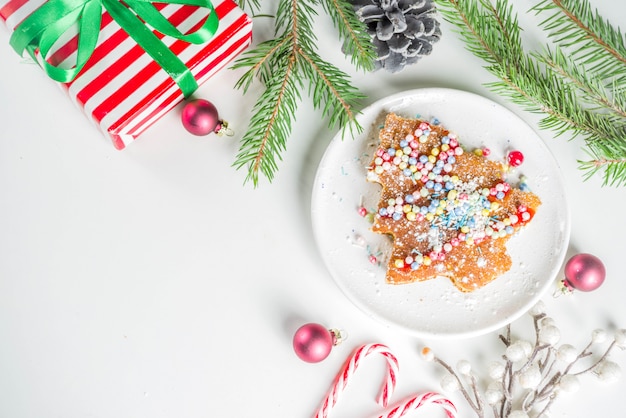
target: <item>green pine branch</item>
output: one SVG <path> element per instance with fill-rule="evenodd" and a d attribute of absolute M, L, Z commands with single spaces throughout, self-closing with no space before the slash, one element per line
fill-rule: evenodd
<path fill-rule="evenodd" d="M 626 185 L 626 100 L 624 86 L 626 70 L 626 49 L 622 33 L 596 12 L 592 12 L 588 0 L 541 0 L 532 10 L 539 14 L 548 15 L 540 25 L 547 33 L 554 45 L 546 46 L 544 51 L 526 51 L 522 45 L 521 28 L 509 0 L 436 0 L 445 19 L 454 25 L 469 51 L 486 62 L 485 68 L 499 80 L 489 83 L 487 87 L 529 111 L 541 114 L 539 128 L 552 130 L 557 136 L 567 133 L 581 136 L 585 142 L 585 151 L 592 158 L 588 161 L 578 161 L 586 179 L 601 173 L 605 185 Z"/>
<path fill-rule="evenodd" d="M 344 40 L 344 52 L 351 57 L 352 64 L 358 69 L 366 71 L 370 71 L 374 69 L 374 63 L 376 55 L 371 43 L 371 36 L 364 28 L 363 24 L 354 11 L 353 6 L 349 1 L 343 0 L 321 0 L 320 2 L 327 13 L 331 18 L 336 28 L 338 29 L 340 38 Z"/>
<path fill-rule="evenodd" d="M 364 97 L 352 84 L 348 75 L 320 57 L 316 50 L 317 40 L 314 24 L 319 6 L 331 17 L 347 52 L 351 54 L 353 64 L 357 69 L 368 70 L 373 68 L 375 53 L 367 31 L 346 0 L 279 0 L 275 18 L 275 37 L 259 44 L 247 51 L 234 63 L 233 68 L 247 69 L 235 86 L 246 93 L 255 81 L 263 82 L 265 88 L 253 107 L 248 127 L 242 138 L 239 151 L 234 164 L 237 169 L 245 168 L 247 172 L 246 182 L 251 181 L 257 187 L 261 174 L 271 182 L 279 168 L 279 163 L 293 128 L 298 104 L 302 99 L 301 92 L 307 92 L 315 109 L 319 109 L 331 129 L 339 126 L 344 132 L 361 131 L 362 127 L 358 124 L 354 109 Z"/>
<path fill-rule="evenodd" d="M 563 48 L 567 48 L 580 65 L 597 74 L 606 80 L 616 78 L 621 81 L 626 81 L 626 75 L 623 71 L 626 67 L 626 47 L 623 36 L 619 28 L 615 28 L 596 11 L 592 10 L 589 0 L 542 0 L 532 9 L 538 13 L 549 14 L 548 18 L 542 22 L 541 26 L 546 30 L 555 43 Z"/>

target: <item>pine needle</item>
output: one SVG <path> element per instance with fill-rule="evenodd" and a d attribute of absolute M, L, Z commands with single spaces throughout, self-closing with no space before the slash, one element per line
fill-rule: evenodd
<path fill-rule="evenodd" d="M 335 26 L 338 30 L 341 39 L 344 39 L 343 47 L 346 54 L 351 57 L 352 64 L 358 69 L 366 71 L 370 71 L 374 69 L 374 62 L 376 58 L 375 50 L 371 46 L 371 37 L 363 28 L 363 24 L 354 12 L 353 6 L 349 1 L 339 0 L 321 0 L 321 4 L 327 13 L 332 19 Z"/>
<path fill-rule="evenodd" d="M 585 179 L 602 174 L 604 185 L 621 186 L 626 185 L 626 98 L 624 93 L 626 78 L 626 46 L 622 33 L 590 7 L 589 0 L 541 0 L 531 10 L 544 17 L 539 26 L 546 31 L 553 45 L 548 45 L 541 51 L 525 51 L 521 41 L 521 28 L 509 0 L 436 0 L 445 19 L 454 25 L 469 51 L 485 61 L 485 68 L 499 80 L 486 84 L 490 89 L 529 111 L 543 115 L 538 127 L 553 131 L 557 137 L 566 133 L 581 136 L 585 143 L 585 150 L 592 160 L 578 163 Z"/>
<path fill-rule="evenodd" d="M 260 9 L 261 5 L 260 4 L 260 0 L 238 0 L 238 5 L 243 9 L 249 10 L 252 12 Z"/>
<path fill-rule="evenodd" d="M 357 69 L 366 70 L 373 68 L 375 54 L 373 46 L 364 26 L 358 19 L 347 0 L 279 0 L 275 19 L 275 38 L 261 43 L 244 53 L 231 67 L 248 69 L 237 82 L 236 87 L 246 92 L 257 79 L 264 84 L 265 89 L 254 106 L 247 130 L 242 137 L 239 152 L 233 165 L 238 169 L 247 168 L 246 182 L 250 181 L 257 187 L 261 174 L 271 182 L 277 171 L 295 122 L 295 114 L 302 98 L 300 92 L 307 92 L 315 108 L 320 110 L 323 117 L 327 119 L 329 128 L 333 129 L 338 126 L 344 131 L 362 130 L 356 119 L 355 108 L 364 97 L 352 84 L 348 75 L 320 57 L 316 51 L 317 41 L 314 23 L 318 8 L 325 10 L 331 17 L 346 50 L 350 52 L 353 64 Z"/>

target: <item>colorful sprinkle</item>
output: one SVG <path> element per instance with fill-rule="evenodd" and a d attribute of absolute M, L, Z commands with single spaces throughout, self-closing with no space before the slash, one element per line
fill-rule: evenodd
<path fill-rule="evenodd" d="M 509 165 L 513 167 L 517 167 L 521 165 L 524 161 L 524 157 L 523 153 L 517 150 L 512 150 L 514 151 L 510 151 L 507 155 L 507 161 Z"/>

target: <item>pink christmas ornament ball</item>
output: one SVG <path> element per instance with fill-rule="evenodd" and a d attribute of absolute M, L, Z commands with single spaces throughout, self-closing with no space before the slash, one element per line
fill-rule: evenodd
<path fill-rule="evenodd" d="M 336 340 L 332 331 L 319 324 L 309 323 L 300 327 L 295 333 L 293 339 L 293 347 L 296 354 L 299 358 L 306 362 L 313 363 L 319 362 L 327 358 Z"/>
<path fill-rule="evenodd" d="M 182 111 L 181 117 L 182 123 L 185 129 L 192 134 L 198 136 L 204 136 L 212 133 L 218 133 L 222 124 L 219 118 L 217 108 L 209 101 L 202 99 L 195 99 L 185 104 Z"/>
<path fill-rule="evenodd" d="M 565 278 L 562 283 L 570 290 L 574 289 L 585 292 L 593 291 L 602 285 L 605 279 L 606 273 L 605 267 L 602 261 L 597 257 L 591 254 L 583 253 L 572 256 L 568 261 L 564 268 Z"/>

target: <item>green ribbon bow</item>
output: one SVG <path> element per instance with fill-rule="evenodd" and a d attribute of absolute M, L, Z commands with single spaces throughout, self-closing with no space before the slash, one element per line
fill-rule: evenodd
<path fill-rule="evenodd" d="M 103 7 L 125 32 L 157 62 L 177 84 L 185 97 L 189 96 L 199 87 L 189 69 L 152 31 L 146 24 L 162 34 L 195 44 L 204 43 L 211 39 L 216 32 L 219 24 L 217 15 L 210 0 L 159 0 L 159 3 L 168 3 L 203 7 L 209 9 L 210 13 L 203 25 L 197 30 L 184 35 L 164 17 L 154 6 L 151 0 L 127 0 L 123 2 L 116 0 L 49 0 L 30 15 L 19 25 L 11 36 L 10 44 L 21 57 L 25 50 L 37 61 L 35 54 L 38 49 L 42 58 L 42 66 L 46 73 L 53 79 L 60 82 L 70 82 L 76 77 L 94 52 L 100 31 L 102 12 Z M 68 69 L 58 67 L 47 62 L 46 58 L 52 47 L 67 30 L 78 24 L 78 43 L 76 65 Z"/>

